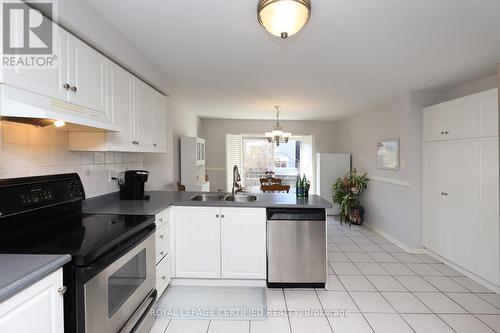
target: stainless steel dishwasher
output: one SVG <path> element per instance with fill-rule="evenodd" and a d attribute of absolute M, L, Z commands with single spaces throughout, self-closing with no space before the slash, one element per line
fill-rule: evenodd
<path fill-rule="evenodd" d="M 324 288 L 327 279 L 326 252 L 326 214 L 325 209 L 267 209 L 267 259 L 268 271 L 267 283 L 268 287 L 305 287 Z"/>

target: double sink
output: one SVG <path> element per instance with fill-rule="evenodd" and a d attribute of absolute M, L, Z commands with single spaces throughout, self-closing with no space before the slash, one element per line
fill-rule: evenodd
<path fill-rule="evenodd" d="M 190 201 L 213 202 L 221 201 L 238 202 L 250 202 L 257 201 L 257 197 L 254 195 L 243 194 L 229 195 L 206 194 L 200 194 L 193 196 L 190 200 Z"/>

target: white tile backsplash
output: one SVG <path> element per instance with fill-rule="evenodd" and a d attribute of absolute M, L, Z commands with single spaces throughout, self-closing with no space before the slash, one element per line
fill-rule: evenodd
<path fill-rule="evenodd" d="M 139 153 L 83 152 L 75 152 L 67 150 L 68 140 L 67 132 L 41 128 L 37 128 L 32 126 L 5 122 L 0 122 L 0 179 L 30 176 L 76 172 L 80 177 L 84 186 L 87 198 L 119 190 L 115 181 L 111 182 L 110 177 L 127 170 L 143 168 L 143 156 Z"/>

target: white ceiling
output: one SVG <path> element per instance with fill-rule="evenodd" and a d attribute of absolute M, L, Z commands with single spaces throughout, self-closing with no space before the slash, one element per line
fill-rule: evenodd
<path fill-rule="evenodd" d="M 168 76 L 173 88 L 169 93 L 179 105 L 204 117 L 252 119 L 268 119 L 274 117 L 273 105 L 283 105 L 283 119 L 338 119 L 388 99 L 416 90 L 442 88 L 495 73 L 496 62 L 500 60 L 500 0 L 312 0 L 312 18 L 302 31 L 286 40 L 274 37 L 261 28 L 256 19 L 257 0 L 86 0 Z"/>

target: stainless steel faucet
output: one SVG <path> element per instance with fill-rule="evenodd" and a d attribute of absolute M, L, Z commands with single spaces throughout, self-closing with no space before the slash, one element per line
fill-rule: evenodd
<path fill-rule="evenodd" d="M 236 164 L 233 168 L 233 175 L 232 194 L 233 196 L 237 193 L 243 190 L 240 184 L 238 183 L 242 180 L 241 179 L 237 165 Z M 236 187 L 236 191 L 235 189 Z"/>

